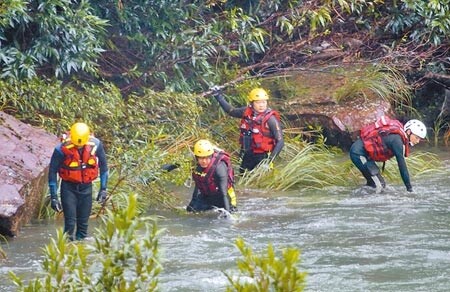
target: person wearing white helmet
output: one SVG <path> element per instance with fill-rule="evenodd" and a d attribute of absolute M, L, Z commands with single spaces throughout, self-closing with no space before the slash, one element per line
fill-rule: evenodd
<path fill-rule="evenodd" d="M 380 192 L 385 186 L 385 181 L 381 174 L 376 162 L 384 162 L 395 156 L 398 166 L 400 174 L 407 191 L 411 192 L 413 191 L 405 158 L 409 155 L 410 147 L 418 144 L 421 140 L 426 138 L 427 132 L 426 126 L 421 121 L 414 119 L 409 121 L 403 126 L 401 122 L 390 118 L 386 116 L 381 116 L 375 123 L 367 125 L 361 129 L 360 138 L 354 142 L 350 149 L 350 157 L 353 163 L 360 171 L 366 179 L 366 185 L 375 188 L 376 192 Z"/>
<path fill-rule="evenodd" d="M 415 119 L 408 121 L 404 126 L 404 130 L 408 135 L 410 141 L 410 145 L 413 146 L 419 143 L 421 139 L 425 139 L 427 134 L 427 130 L 425 125 L 420 121 L 416 119 Z M 409 134 L 408 134 L 408 130 L 409 130 Z"/>

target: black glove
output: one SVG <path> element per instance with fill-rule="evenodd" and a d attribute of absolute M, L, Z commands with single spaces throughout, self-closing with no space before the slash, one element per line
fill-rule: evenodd
<path fill-rule="evenodd" d="M 51 198 L 51 208 L 56 212 L 60 212 L 62 211 L 62 207 L 61 204 L 57 198 Z"/>
<path fill-rule="evenodd" d="M 98 202 L 103 205 L 106 201 L 107 194 L 106 190 L 100 190 L 98 194 L 97 199 L 96 198 L 97 202 Z"/>
<path fill-rule="evenodd" d="M 222 90 L 223 86 L 214 85 L 214 86 L 210 88 L 211 94 L 213 96 L 217 98 L 218 97 L 222 95 Z"/>
<path fill-rule="evenodd" d="M 408 192 L 413 192 L 412 186 L 407 186 L 406 188 Z"/>

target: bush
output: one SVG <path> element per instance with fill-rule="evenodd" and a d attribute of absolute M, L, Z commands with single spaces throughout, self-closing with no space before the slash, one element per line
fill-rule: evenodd
<path fill-rule="evenodd" d="M 236 239 L 236 245 L 245 259 L 239 260 L 237 263 L 240 273 L 237 279 L 230 275 L 225 273 L 231 285 L 227 287 L 227 291 L 239 291 L 243 292 L 258 291 L 284 291 L 299 292 L 304 290 L 306 272 L 300 272 L 296 266 L 299 260 L 300 251 L 295 248 L 282 249 L 282 258 L 276 257 L 274 249 L 271 243 L 268 247 L 266 255 L 259 256 L 254 254 L 251 248 L 246 245 L 242 238 Z"/>
<path fill-rule="evenodd" d="M 44 249 L 44 259 L 42 265 L 43 270 L 42 275 L 31 281 L 27 284 L 12 272 L 9 274 L 20 291 L 156 291 L 158 282 L 157 277 L 161 269 L 158 260 L 158 238 L 159 232 L 156 226 L 155 222 L 149 223 L 149 218 L 138 218 L 136 212 L 136 195 L 130 195 L 128 199 L 128 206 L 116 213 L 109 212 L 103 220 L 103 224 L 96 232 L 94 241 L 87 241 L 68 244 L 67 239 L 60 228 L 57 233 L 57 238 L 52 240 Z"/>
<path fill-rule="evenodd" d="M 89 1 L 58 0 L 30 1 L 4 0 L 0 2 L 0 62 L 1 74 L 0 78 L 21 79 L 30 79 L 43 73 L 60 77 L 66 76 L 78 71 L 94 73 L 97 65 L 96 60 L 102 51 L 103 37 L 107 21 L 99 18 L 93 14 Z"/>

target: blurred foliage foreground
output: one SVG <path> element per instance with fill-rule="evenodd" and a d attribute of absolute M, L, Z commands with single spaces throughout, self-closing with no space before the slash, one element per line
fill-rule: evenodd
<path fill-rule="evenodd" d="M 117 88 L 109 83 L 97 85 L 88 85 L 80 83 L 62 84 L 58 81 L 34 79 L 28 82 L 12 83 L 0 82 L 0 110 L 13 115 L 24 122 L 43 128 L 56 135 L 66 132 L 75 121 L 84 121 L 91 127 L 95 135 L 104 142 L 110 166 L 109 195 L 106 208 L 94 207 L 94 212 L 98 215 L 108 209 L 121 209 L 128 194 L 133 193 L 139 194 L 137 207 L 141 210 L 148 208 L 173 208 L 181 204 L 173 193 L 167 190 L 169 184 L 183 185 L 190 177 L 193 157 L 191 147 L 198 138 L 208 138 L 220 147 L 233 154 L 233 163 L 236 167 L 240 163 L 238 159 L 238 119 L 232 119 L 225 115 L 216 102 L 208 98 L 178 93 L 146 91 L 138 96 L 132 95 L 124 99 Z M 307 143 L 301 131 L 294 134 L 290 134 L 288 121 L 283 120 L 283 126 L 286 131 L 285 140 L 286 145 L 280 156 L 275 162 L 275 169 L 268 171 L 264 168 L 258 168 L 237 178 L 237 187 L 272 189 L 282 191 L 296 189 L 303 190 L 333 186 L 357 185 L 361 177 L 348 158 L 341 150 L 327 146 L 319 128 L 314 128 L 315 144 Z M 415 175 L 440 170 L 441 163 L 436 156 L 428 153 L 414 154 L 408 160 L 410 174 Z M 399 181 L 394 162 L 388 162 L 386 167 L 388 180 Z M 163 165 L 178 164 L 178 168 L 171 172 L 165 171 Z M 256 84 L 247 84 L 239 87 L 244 92 Z M 243 98 L 229 101 L 236 105 L 242 104 Z M 43 216 L 52 215 L 48 208 L 43 208 Z"/>
<path fill-rule="evenodd" d="M 103 223 L 97 230 L 94 241 L 86 241 L 68 244 L 62 230 L 58 231 L 57 238 L 52 240 L 44 249 L 45 256 L 42 265 L 41 275 L 26 283 L 11 271 L 10 276 L 20 291 L 158 291 L 158 276 L 162 268 L 159 258 L 158 238 L 161 231 L 156 226 L 156 221 L 149 218 L 137 217 L 136 206 L 136 195 L 130 195 L 124 208 L 117 212 L 108 211 L 108 215 L 103 217 Z M 303 291 L 305 274 L 297 269 L 300 253 L 296 248 L 289 248 L 281 250 L 281 257 L 276 255 L 273 248 L 270 244 L 266 254 L 257 255 L 247 246 L 242 238 L 238 238 L 235 243 L 244 258 L 237 260 L 238 272 L 234 271 L 225 274 L 229 281 L 226 291 Z"/>

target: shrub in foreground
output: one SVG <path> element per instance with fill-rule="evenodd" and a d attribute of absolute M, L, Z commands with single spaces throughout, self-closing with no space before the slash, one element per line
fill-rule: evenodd
<path fill-rule="evenodd" d="M 255 255 L 250 247 L 247 246 L 242 238 L 236 239 L 236 245 L 244 258 L 237 261 L 239 272 L 238 277 L 225 273 L 231 285 L 227 287 L 227 292 L 236 291 L 244 292 L 259 291 L 286 291 L 299 292 L 304 290 L 305 280 L 306 273 L 298 270 L 297 265 L 299 261 L 300 251 L 295 248 L 291 248 L 283 249 L 281 253 L 281 257 L 276 257 L 273 245 L 269 245 L 266 254 L 259 255 Z"/>
<path fill-rule="evenodd" d="M 26 283 L 11 271 L 10 275 L 19 291 L 156 291 L 158 283 L 157 277 L 161 269 L 157 259 L 158 253 L 158 238 L 159 232 L 154 222 L 150 223 L 148 218 L 140 218 L 136 216 L 136 195 L 131 195 L 128 199 L 128 206 L 116 213 L 108 212 L 101 227 L 97 229 L 95 241 L 88 241 L 73 243 L 69 243 L 62 230 L 58 230 L 56 239 L 52 239 L 50 243 L 44 248 L 44 259 L 42 263 L 42 275 Z"/>

